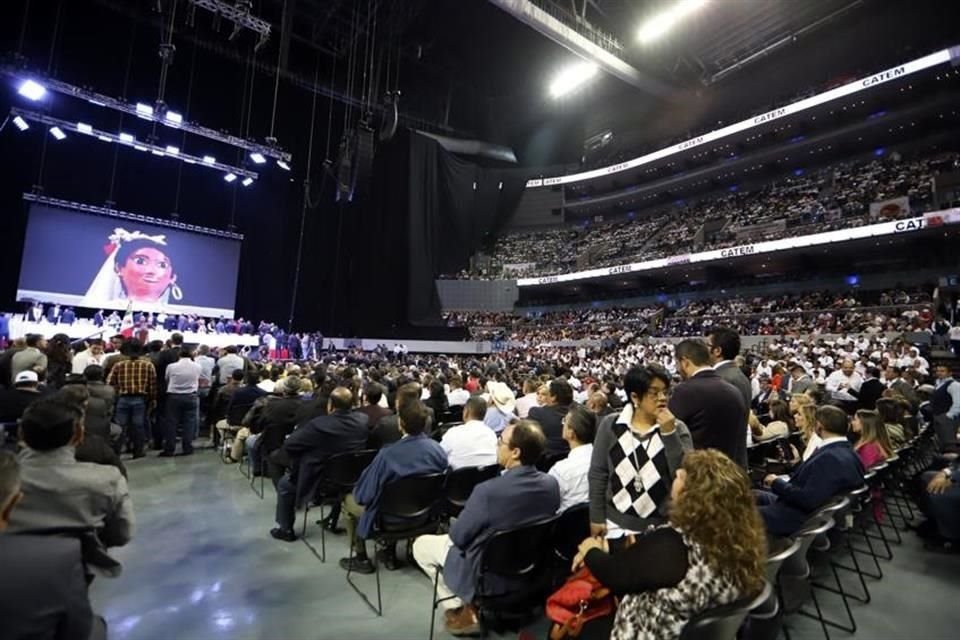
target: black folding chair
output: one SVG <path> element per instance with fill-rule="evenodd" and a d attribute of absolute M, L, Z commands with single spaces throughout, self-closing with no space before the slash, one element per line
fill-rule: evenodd
<path fill-rule="evenodd" d="M 744 621 L 749 613 L 769 600 L 773 591 L 771 585 L 765 581 L 760 593 L 750 597 L 740 599 L 731 603 L 708 609 L 696 615 L 685 624 L 680 635 L 680 640 L 735 640 Z"/>
<path fill-rule="evenodd" d="M 351 579 L 353 561 L 355 549 L 354 541 L 351 542 L 346 580 L 364 601 L 378 616 L 382 615 L 382 602 L 378 555 L 378 551 L 384 549 L 390 544 L 424 535 L 435 534 L 439 531 L 440 523 L 438 506 L 443 494 L 445 473 L 406 477 L 390 483 L 383 487 L 378 507 L 378 515 L 371 540 L 374 542 L 373 562 L 375 570 L 377 593 L 377 604 L 375 608 L 368 598 Z"/>
<path fill-rule="evenodd" d="M 772 589 L 765 601 L 759 604 L 749 613 L 747 625 L 743 640 L 775 640 L 779 637 L 783 624 L 778 589 Z M 797 540 L 785 539 L 783 545 L 770 551 L 766 563 L 766 579 L 769 585 L 777 585 L 781 567 L 786 562 L 795 556 L 801 549 L 801 542 Z"/>
<path fill-rule="evenodd" d="M 377 454 L 377 450 L 360 450 L 336 454 L 330 457 L 324 465 L 321 476 L 312 489 L 310 496 L 304 505 L 304 509 L 301 539 L 321 562 L 325 562 L 325 528 L 321 525 L 324 518 L 324 507 L 339 504 L 356 483 Z M 320 555 L 306 537 L 308 518 L 311 506 L 318 506 L 320 510 L 321 538 L 321 550 Z"/>
<path fill-rule="evenodd" d="M 456 517 L 462 511 L 474 488 L 479 484 L 495 477 L 501 472 L 498 463 L 479 467 L 465 467 L 449 471 L 447 474 L 444 489 L 444 502 L 442 506 L 443 514 L 449 517 Z"/>
<path fill-rule="evenodd" d="M 99 540 L 96 529 L 92 527 L 53 527 L 49 528 L 19 531 L 17 535 L 54 536 L 72 538 L 80 541 L 81 555 L 89 585 L 95 575 L 101 575 L 107 577 L 118 577 L 122 571 L 122 565 L 105 551 Z"/>
<path fill-rule="evenodd" d="M 567 572 L 581 542 L 590 536 L 589 503 L 583 503 L 571 506 L 560 514 L 558 520 L 553 540 L 553 549 L 556 557 L 565 567 Z"/>
<path fill-rule="evenodd" d="M 484 612 L 528 612 L 543 603 L 550 585 L 551 541 L 559 516 L 552 516 L 513 529 L 494 533 L 486 542 L 482 551 L 480 571 L 476 579 L 476 593 L 474 601 L 483 634 L 486 635 Z M 513 579 L 521 587 L 509 593 L 493 593 L 487 585 L 491 573 L 501 578 Z M 438 582 L 442 571 L 438 570 L 435 575 L 430 633 L 431 640 L 434 634 L 436 610 L 440 603 L 452 597 L 437 599 Z"/>
<path fill-rule="evenodd" d="M 543 453 L 537 461 L 535 466 L 541 472 L 546 473 L 559 461 L 567 458 L 570 452 L 563 452 L 561 453 Z"/>
<path fill-rule="evenodd" d="M 807 521 L 803 528 L 793 535 L 793 539 L 800 543 L 799 549 L 793 554 L 783 559 L 778 576 L 777 587 L 780 603 L 780 608 L 784 615 L 800 614 L 818 620 L 821 624 L 825 637 L 829 640 L 829 633 L 824 622 L 822 611 L 811 583 L 812 570 L 806 557 L 815 540 L 833 528 L 834 520 L 829 516 L 817 516 Z M 807 598 L 811 599 L 816 610 L 816 615 L 807 611 L 802 607 Z M 785 623 L 783 627 L 784 636 L 789 640 L 790 636 L 788 627 Z"/>
<path fill-rule="evenodd" d="M 464 424 L 458 417 L 456 420 L 447 422 L 441 422 L 435 426 L 435 428 L 431 431 L 430 436 L 434 441 L 440 442 L 447 431 L 452 428 Z"/>

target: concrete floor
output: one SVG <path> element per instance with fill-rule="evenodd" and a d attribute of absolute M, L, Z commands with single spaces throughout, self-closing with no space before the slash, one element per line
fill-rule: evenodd
<path fill-rule="evenodd" d="M 265 500 L 258 499 L 235 465 L 223 465 L 209 448 L 187 458 L 146 458 L 128 463 L 131 490 L 137 514 L 137 530 L 133 543 L 112 553 L 125 567 L 119 579 L 97 579 L 91 589 L 95 610 L 107 617 L 111 640 L 204 640 L 210 638 L 308 640 L 334 638 L 372 638 L 420 639 L 428 637 L 432 584 L 414 566 L 381 574 L 385 615 L 377 617 L 350 588 L 336 560 L 347 555 L 346 536 L 327 536 L 327 563 L 321 564 L 303 542 L 285 543 L 270 538 L 275 502 L 268 482 Z M 853 607 L 860 629 L 855 636 L 872 640 L 901 638 L 956 639 L 959 617 L 953 608 L 960 580 L 960 557 L 926 554 L 911 534 L 894 552 L 894 561 L 883 563 L 884 579 L 870 582 L 873 603 Z M 795 615 L 790 621 L 792 639 L 823 638 L 818 623 Z M 374 576 L 358 576 L 357 581 L 375 599 Z M 544 620 L 529 629 L 537 638 L 545 637 L 547 626 Z M 832 612 L 839 599 L 826 593 L 825 606 Z M 311 525 L 307 533 L 319 546 L 319 528 Z M 850 637 L 841 631 L 830 631 L 833 638 Z M 438 622 L 438 637 L 448 637 Z"/>

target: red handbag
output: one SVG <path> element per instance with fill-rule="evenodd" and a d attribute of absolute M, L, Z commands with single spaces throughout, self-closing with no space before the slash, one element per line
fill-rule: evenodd
<path fill-rule="evenodd" d="M 569 578 L 563 586 L 547 598 L 546 615 L 553 623 L 550 633 L 550 640 L 559 640 L 578 637 L 584 624 L 589 620 L 610 615 L 615 611 L 616 605 L 615 600 L 609 589 L 602 585 L 592 574 L 585 565 Z"/>

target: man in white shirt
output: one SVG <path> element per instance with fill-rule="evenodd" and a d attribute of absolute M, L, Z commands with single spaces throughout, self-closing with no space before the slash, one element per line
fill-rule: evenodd
<path fill-rule="evenodd" d="M 861 375 L 856 373 L 853 361 L 849 359 L 842 360 L 840 369 L 833 372 L 827 377 L 825 382 L 826 390 L 836 397 L 843 399 L 855 399 L 855 395 L 859 390 L 864 381 Z"/>
<path fill-rule="evenodd" d="M 102 366 L 105 358 L 103 344 L 101 339 L 90 340 L 88 348 L 80 352 L 73 357 L 71 372 L 74 374 L 82 374 L 87 367 L 91 365 L 98 365 Z"/>
<path fill-rule="evenodd" d="M 440 444 L 448 457 L 448 463 L 451 468 L 474 467 L 489 465 L 497 463 L 497 434 L 483 422 L 487 409 L 487 403 L 479 395 L 468 399 L 463 410 L 464 424 L 450 428 L 442 437 Z"/>
<path fill-rule="evenodd" d="M 516 406 L 517 415 L 522 419 L 526 419 L 532 407 L 540 406 L 537 391 L 539 384 L 537 380 L 533 378 L 527 378 L 523 384 L 523 396 L 517 399 Z"/>
<path fill-rule="evenodd" d="M 460 375 L 454 374 L 449 379 L 449 385 L 450 389 L 447 395 L 448 405 L 452 407 L 457 406 L 465 406 L 470 396 L 470 392 L 463 388 L 463 381 Z"/>
<path fill-rule="evenodd" d="M 158 457 L 170 457 L 175 455 L 178 427 L 182 427 L 182 455 L 191 455 L 193 451 L 193 441 L 197 435 L 199 416 L 199 405 L 198 392 L 201 366 L 192 360 L 192 351 L 185 346 L 180 349 L 180 357 L 178 361 L 167 366 L 165 371 L 166 389 L 167 393 L 164 404 L 163 437 L 163 449 Z"/>
<path fill-rule="evenodd" d="M 219 383 L 224 386 L 231 378 L 233 371 L 240 369 L 243 370 L 245 366 L 243 358 L 237 354 L 237 347 L 232 345 L 226 348 L 226 354 L 219 358 L 217 362 L 219 369 Z"/>
<path fill-rule="evenodd" d="M 561 501 L 557 513 L 561 513 L 574 505 L 588 502 L 589 498 L 588 474 L 593 450 L 593 441 L 596 433 L 597 419 L 593 413 L 580 405 L 571 405 L 563 421 L 562 437 L 569 444 L 570 452 L 566 458 L 557 462 L 548 471 L 558 482 Z"/>

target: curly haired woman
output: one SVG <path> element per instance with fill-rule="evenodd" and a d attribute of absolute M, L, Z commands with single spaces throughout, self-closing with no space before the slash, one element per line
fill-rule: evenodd
<path fill-rule="evenodd" d="M 668 524 L 638 538 L 628 549 L 613 556 L 608 554 L 605 540 L 596 536 L 584 540 L 574 561 L 574 569 L 584 563 L 599 581 L 621 598 L 614 617 L 592 621 L 584 627 L 584 637 L 606 637 L 612 622 L 611 640 L 635 639 L 666 640 L 679 638 L 685 624 L 699 612 L 758 593 L 763 585 L 765 572 L 766 538 L 764 527 L 753 498 L 748 477 L 739 466 L 719 451 L 707 449 L 687 453 L 672 485 Z"/>

